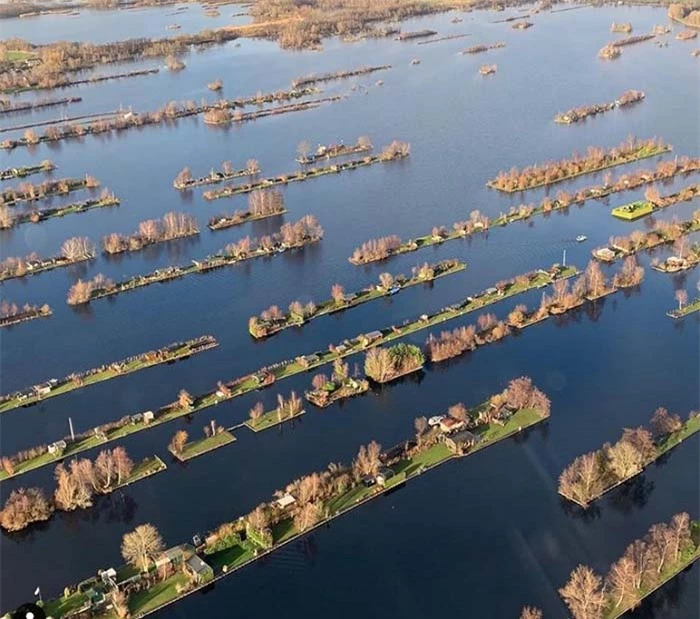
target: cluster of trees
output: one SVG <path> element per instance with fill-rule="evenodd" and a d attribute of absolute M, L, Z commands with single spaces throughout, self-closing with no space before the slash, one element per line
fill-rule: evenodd
<path fill-rule="evenodd" d="M 684 512 L 674 515 L 670 522 L 653 525 L 643 539 L 636 540 L 628 546 L 621 558 L 613 564 L 604 580 L 588 566 L 580 565 L 572 572 L 569 581 L 558 591 L 575 619 L 603 619 L 607 612 L 630 609 L 637 605 L 646 594 L 664 581 L 670 571 L 676 569 L 688 554 L 697 548 L 692 538 L 690 516 Z"/>
<path fill-rule="evenodd" d="M 390 235 L 367 241 L 353 251 L 350 261 L 359 264 L 386 259 L 402 246 L 401 238 L 396 235 Z"/>
<path fill-rule="evenodd" d="M 613 276 L 613 286 L 617 288 L 626 288 L 635 286 L 640 284 L 644 276 L 644 271 L 643 267 L 639 266 L 635 257 L 633 256 L 628 256 L 623 262 L 621 269 Z"/>
<path fill-rule="evenodd" d="M 223 180 L 245 175 L 253 176 L 259 173 L 261 169 L 258 160 L 251 158 L 247 160 L 244 169 L 236 169 L 231 161 L 223 161 L 221 167 L 221 171 L 212 169 L 208 175 L 200 178 L 193 178 L 190 168 L 186 166 L 176 176 L 173 183 L 174 187 L 181 190 L 201 185 L 216 183 Z"/>
<path fill-rule="evenodd" d="M 432 362 L 436 363 L 459 356 L 482 345 L 498 341 L 510 334 L 510 326 L 502 321 L 498 321 L 495 315 L 490 313 L 480 315 L 477 319 L 479 330 L 473 325 L 458 327 L 451 331 L 443 331 L 437 337 L 430 334 L 425 343 L 425 352 L 428 359 Z"/>
<path fill-rule="evenodd" d="M 92 279 L 84 281 L 79 278 L 70 288 L 67 295 L 67 303 L 70 305 L 77 305 L 87 303 L 91 298 L 93 293 L 99 290 L 104 289 L 108 290 L 115 287 L 114 281 L 101 274 L 97 274 Z"/>
<path fill-rule="evenodd" d="M 320 240 L 323 235 L 323 230 L 314 215 L 306 215 L 294 223 L 287 223 L 281 226 L 279 232 L 272 235 L 266 235 L 259 239 L 252 239 L 247 236 L 234 243 L 227 244 L 224 248 L 223 253 L 237 259 L 244 259 L 256 252 L 272 252 L 276 248 L 289 248 L 300 247 L 306 244 Z"/>
<path fill-rule="evenodd" d="M 624 22 L 620 23 L 612 22 L 611 29 L 610 27 L 611 32 L 618 33 L 631 33 L 633 29 L 631 22 Z"/>
<path fill-rule="evenodd" d="M 394 140 L 380 152 L 379 159 L 385 161 L 394 159 L 407 157 L 410 153 L 410 144 L 399 140 Z"/>
<path fill-rule="evenodd" d="M 44 304 L 40 306 L 36 305 L 32 305 L 27 303 L 20 307 L 16 303 L 3 300 L 0 304 L 0 319 L 4 319 L 15 318 L 24 316 L 39 315 L 47 315 L 51 313 L 51 310 L 49 304 Z"/>
<path fill-rule="evenodd" d="M 582 505 L 586 506 L 610 488 L 638 474 L 657 457 L 657 450 L 669 437 L 683 428 L 683 422 L 678 414 L 671 415 L 665 408 L 659 407 L 653 414 L 650 424 L 650 429 L 641 426 L 633 429 L 624 429 L 621 439 L 613 445 L 607 443 L 600 449 L 577 457 L 561 474 L 559 480 L 559 493 Z M 692 411 L 689 419 L 698 414 Z"/>
<path fill-rule="evenodd" d="M 259 218 L 278 214 L 283 212 L 285 208 L 283 196 L 281 192 L 273 189 L 262 189 L 251 192 L 248 197 L 248 207 L 247 211 L 239 210 L 230 215 L 219 215 L 211 218 L 209 222 L 210 227 L 225 221 L 232 225 L 238 222 L 243 222 L 246 218 L 251 217 Z"/>
<path fill-rule="evenodd" d="M 509 172 L 501 171 L 489 184 L 494 187 L 506 191 L 517 191 L 540 185 L 553 183 L 563 179 L 597 170 L 607 165 L 611 165 L 633 160 L 646 153 L 660 151 L 666 147 L 661 139 L 653 138 L 646 140 L 638 139 L 630 136 L 617 147 L 606 150 L 599 147 L 589 147 L 585 155 L 574 154 L 571 158 L 558 161 L 532 165 L 521 169 L 514 167 Z"/>
<path fill-rule="evenodd" d="M 20 201 L 31 201 L 38 200 L 51 195 L 56 195 L 65 194 L 78 189 L 86 188 L 93 189 L 98 187 L 100 183 L 96 178 L 86 175 L 84 179 L 79 179 L 67 178 L 56 180 L 49 180 L 39 183 L 22 182 L 15 188 L 4 189 L 0 194 L 0 205 L 10 205 Z"/>
<path fill-rule="evenodd" d="M 326 374 L 320 373 L 315 375 L 312 380 L 312 390 L 306 393 L 307 399 L 318 406 L 324 407 L 337 400 L 359 394 L 369 389 L 369 384 L 367 380 L 357 378 L 360 369 L 355 365 L 354 377 L 350 376 L 349 365 L 340 359 L 336 359 L 333 364 L 333 371 L 330 379 Z"/>
<path fill-rule="evenodd" d="M 178 71 L 183 70 L 186 66 L 184 62 L 179 58 L 173 54 L 169 54 L 165 59 L 165 66 L 171 71 Z"/>
<path fill-rule="evenodd" d="M 55 472 L 56 487 L 52 498 L 47 498 L 40 488 L 19 488 L 10 494 L 0 514 L 0 526 L 9 531 L 21 530 L 33 522 L 47 520 L 56 509 L 63 511 L 72 511 L 91 507 L 95 496 L 108 493 L 125 481 L 133 471 L 134 464 L 123 447 L 117 447 L 111 450 L 105 450 L 100 453 L 94 462 L 88 459 L 73 459 L 67 467 L 62 464 L 57 465 Z"/>
<path fill-rule="evenodd" d="M 365 374 L 377 382 L 382 383 L 388 382 L 400 376 L 420 369 L 425 364 L 425 357 L 418 346 L 401 343 L 387 348 L 379 347 L 371 349 L 366 354 L 364 366 Z"/>
<path fill-rule="evenodd" d="M 39 266 L 48 266 L 61 263 L 68 263 L 87 259 L 94 256 L 95 248 L 93 243 L 86 237 L 73 237 L 64 241 L 61 247 L 61 251 L 58 256 L 47 259 L 41 258 L 35 251 L 23 257 L 8 257 L 0 262 L 0 279 L 12 277 L 20 277 L 25 275 L 29 272 L 30 268 L 36 268 Z"/>
<path fill-rule="evenodd" d="M 609 243 L 611 247 L 620 249 L 625 253 L 634 253 L 644 249 L 652 248 L 662 243 L 673 243 L 675 252 L 682 259 L 687 241 L 686 235 L 695 222 L 700 222 L 700 209 L 693 214 L 693 219 L 687 222 L 671 221 L 656 221 L 650 231 L 646 232 L 635 230 L 627 236 L 615 236 L 610 238 Z"/>
<path fill-rule="evenodd" d="M 671 4 L 668 9 L 668 16 L 675 21 L 677 21 L 691 27 L 700 28 L 700 10 L 694 8 L 690 5 L 678 4 Z"/>
<path fill-rule="evenodd" d="M 148 245 L 193 235 L 200 233 L 196 218 L 186 213 L 167 212 L 161 220 L 153 219 L 143 221 L 139 223 L 138 231 L 131 235 L 125 236 L 118 233 L 112 233 L 104 237 L 102 241 L 104 251 L 110 254 L 121 253 L 127 251 L 137 251 Z"/>
<path fill-rule="evenodd" d="M 435 13 L 452 8 L 464 8 L 459 2 L 440 4 L 400 0 L 359 1 L 355 0 L 312 0 L 302 3 L 291 0 L 261 0 L 251 7 L 251 13 L 257 22 L 261 24 L 260 35 L 276 38 L 281 47 L 291 49 L 314 48 L 319 46 L 323 37 L 356 35 L 371 32 L 373 25 L 379 22 L 397 22 L 408 18 Z M 280 26 L 271 24 L 265 28 L 265 22 L 273 22 L 284 19 L 284 25 Z M 487 8 L 488 2 L 478 2 L 475 6 L 479 8 Z"/>

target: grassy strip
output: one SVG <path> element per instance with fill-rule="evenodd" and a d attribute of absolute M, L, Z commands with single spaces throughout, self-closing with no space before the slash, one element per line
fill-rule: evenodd
<path fill-rule="evenodd" d="M 611 214 L 616 217 L 624 220 L 631 221 L 647 216 L 655 211 L 663 209 L 683 201 L 689 201 L 696 197 L 700 192 L 700 185 L 696 184 L 689 186 L 678 192 L 665 196 L 659 198 L 658 202 L 654 203 L 645 200 L 629 203 L 612 209 Z"/>
<path fill-rule="evenodd" d="M 507 193 L 518 193 L 523 191 L 542 187 L 569 180 L 585 175 L 592 174 L 621 165 L 660 155 L 672 151 L 672 146 L 659 146 L 652 148 L 644 148 L 637 152 L 621 157 L 614 161 L 597 167 L 578 172 L 568 174 L 551 181 L 542 181 L 528 186 L 522 189 L 507 189 L 496 186 L 494 179 L 485 183 L 490 188 Z"/>
<path fill-rule="evenodd" d="M 573 502 L 581 507 L 586 508 L 606 494 L 611 491 L 643 473 L 645 469 L 653 463 L 659 458 L 674 448 L 686 439 L 700 431 L 700 415 L 688 419 L 680 430 L 664 438 L 664 440 L 655 446 L 655 453 L 644 465 L 640 470 L 622 479 L 615 478 L 611 479 L 608 485 L 590 499 L 587 503 L 583 503 L 561 492 L 558 493 L 568 500 Z"/>
<path fill-rule="evenodd" d="M 285 175 L 261 179 L 254 182 L 240 185 L 229 185 L 218 190 L 208 191 L 203 194 L 205 199 L 213 200 L 251 192 L 259 189 L 268 188 L 279 185 L 286 185 L 291 182 L 308 180 L 313 178 L 368 166 L 378 163 L 385 163 L 405 158 L 408 154 L 397 154 L 390 156 L 380 154 L 322 167 L 310 167 Z"/>
<path fill-rule="evenodd" d="M 57 217 L 62 217 L 69 214 L 75 214 L 98 208 L 117 206 L 120 202 L 118 198 L 112 196 L 102 199 L 92 199 L 61 206 L 41 210 L 34 212 L 28 212 L 17 215 L 11 216 L 9 224 L 0 225 L 0 229 L 8 229 L 20 224 L 27 223 L 38 223 L 45 220 Z"/>
<path fill-rule="evenodd" d="M 225 430 L 208 437 L 207 437 L 187 443 L 181 453 L 170 452 L 179 460 L 183 462 L 194 458 L 229 444 L 238 440 L 229 432 Z"/>
<path fill-rule="evenodd" d="M 700 544 L 695 540 L 695 548 L 686 551 L 675 565 L 662 571 L 663 577 L 653 588 L 644 589 L 641 596 L 629 603 L 616 608 L 614 607 L 605 612 L 605 619 L 615 619 L 633 610 L 647 597 L 662 587 L 691 565 L 700 558 Z M 698 523 L 695 520 L 692 524 L 695 530 L 697 527 Z"/>
<path fill-rule="evenodd" d="M 305 414 L 305 409 L 293 416 L 285 416 L 280 419 L 276 410 L 272 410 L 265 413 L 259 418 L 255 420 L 251 419 L 246 420 L 244 423 L 248 428 L 257 433 L 284 423 L 297 418 Z"/>
<path fill-rule="evenodd" d="M 667 315 L 673 318 L 680 318 L 693 313 L 700 311 L 700 297 L 687 304 L 681 309 L 677 309 L 667 312 Z"/>
<path fill-rule="evenodd" d="M 476 297 L 469 297 L 460 304 L 452 305 L 429 316 L 425 315 L 412 321 L 407 321 L 400 327 L 391 326 L 381 330 L 381 336 L 371 340 L 362 335 L 356 337 L 339 347 L 335 346 L 296 359 L 278 363 L 270 370 L 265 369 L 236 379 L 226 384 L 228 395 L 224 395 L 219 389 L 195 397 L 192 407 L 182 407 L 175 403 L 164 406 L 157 410 L 153 422 L 132 421 L 120 426 L 103 430 L 100 434 L 95 434 L 96 428 L 87 433 L 86 437 L 68 445 L 63 454 L 56 456 L 45 454 L 16 465 L 15 476 L 121 438 L 200 411 L 217 404 L 265 387 L 285 378 L 293 376 L 392 341 L 458 317 L 535 288 L 541 288 L 558 280 L 572 277 L 579 273 L 577 267 L 567 266 L 555 278 L 541 271 L 528 286 L 512 286 L 502 294 L 498 293 L 482 294 Z M 0 470 L 0 481 L 6 477 L 6 473 Z"/>
<path fill-rule="evenodd" d="M 118 489 L 122 488 L 141 480 L 156 474 L 167 469 L 166 464 L 156 455 L 146 458 L 135 466 L 131 473 L 122 483 L 110 488 L 108 492 L 113 492 Z"/>
<path fill-rule="evenodd" d="M 37 308 L 26 312 L 23 311 L 13 315 L 0 318 L 0 328 L 4 327 L 8 327 L 40 318 L 47 318 L 52 315 L 52 311 L 49 307 L 45 310 Z"/>
<path fill-rule="evenodd" d="M 208 226 L 212 231 L 216 231 L 244 224 L 250 222 L 278 216 L 288 213 L 288 210 L 284 208 L 276 212 L 257 215 L 247 212 L 239 216 L 223 216 L 217 219 L 212 219 L 208 225 Z"/>
<path fill-rule="evenodd" d="M 0 273 L 0 281 L 4 281 L 42 273 L 58 268 L 66 267 L 93 259 L 95 255 L 88 255 L 75 259 L 68 259 L 61 255 L 31 262 L 31 269 L 28 268 L 25 273 L 19 274 L 9 273 L 6 271 Z"/>
<path fill-rule="evenodd" d="M 378 285 L 374 285 L 348 295 L 345 301 L 338 303 L 331 298 L 317 305 L 315 313 L 309 316 L 303 316 L 287 314 L 281 321 L 276 321 L 269 325 L 262 324 L 260 329 L 256 330 L 249 325 L 249 333 L 256 338 L 268 337 L 290 327 L 298 327 L 322 316 L 349 309 L 370 301 L 385 297 L 391 296 L 395 293 Z M 433 277 L 427 278 L 416 275 L 409 278 L 403 275 L 394 276 L 394 284 L 402 289 L 418 284 L 431 282 L 442 277 L 465 270 L 468 266 L 460 261 L 456 264 L 442 271 L 435 273 Z M 432 265 L 434 269 L 440 265 Z"/>
<path fill-rule="evenodd" d="M 47 162 L 37 165 L 8 168 L 0 171 L 0 180 L 8 180 L 14 178 L 20 178 L 44 172 L 49 172 L 55 170 L 56 166 L 48 160 Z M 0 107 L 0 114 L 2 111 L 2 107 Z"/>
<path fill-rule="evenodd" d="M 126 375 L 141 370 L 187 357 L 219 346 L 218 341 L 211 336 L 205 336 L 206 340 L 196 338 L 164 347 L 157 351 L 150 351 L 119 361 L 111 363 L 101 371 L 87 370 L 81 382 L 76 382 L 70 375 L 57 382 L 57 386 L 46 395 L 40 396 L 36 392 L 22 399 L 21 394 L 32 392 L 32 388 L 26 389 L 12 397 L 0 402 L 0 413 L 8 411 L 22 406 L 26 406 L 110 379 Z"/>

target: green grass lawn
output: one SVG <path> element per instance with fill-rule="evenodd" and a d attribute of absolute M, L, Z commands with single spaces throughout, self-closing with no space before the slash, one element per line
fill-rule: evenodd
<path fill-rule="evenodd" d="M 668 315 L 674 318 L 680 318 L 687 315 L 700 311 L 700 297 L 691 302 L 686 304 L 681 310 L 675 309 L 669 312 L 668 311 Z"/>
<path fill-rule="evenodd" d="M 127 362 L 119 372 L 107 367 L 102 371 L 86 376 L 82 383 L 77 383 L 66 378 L 60 380 L 58 385 L 47 394 L 43 396 L 30 397 L 24 400 L 10 399 L 0 405 L 0 412 L 4 412 L 51 398 L 107 380 L 126 375 L 130 373 L 165 363 L 206 350 L 192 350 L 191 341 L 183 342 L 183 345 L 169 352 L 159 359 L 146 360 L 144 352 Z M 216 342 L 212 347 L 219 346 Z M 118 361 L 115 363 L 124 363 L 124 361 Z"/>
<path fill-rule="evenodd" d="M 485 430 L 479 433 L 482 441 L 476 448 L 482 448 L 493 442 L 497 441 L 514 432 L 541 421 L 542 417 L 538 410 L 534 409 L 522 409 L 513 414 L 504 425 L 493 424 L 489 424 Z"/>
<path fill-rule="evenodd" d="M 643 217 L 652 213 L 654 209 L 652 203 L 645 201 L 637 201 L 632 203 L 626 204 L 615 208 L 611 210 L 612 215 L 618 218 L 630 221 Z"/>
<path fill-rule="evenodd" d="M 86 595 L 83 593 L 76 592 L 65 598 L 63 597 L 45 602 L 44 610 L 47 616 L 55 617 L 60 617 L 82 607 L 85 603 L 87 599 Z"/>
<path fill-rule="evenodd" d="M 174 454 L 179 460 L 184 461 L 191 459 L 223 446 L 227 445 L 237 440 L 229 431 L 222 431 L 210 437 L 205 437 L 201 439 L 190 442 L 186 444 L 181 454 Z"/>
<path fill-rule="evenodd" d="M 135 465 L 130 476 L 119 486 L 115 486 L 114 489 L 133 483 L 139 480 L 165 470 L 167 467 L 165 463 L 156 455 L 146 458 L 141 462 Z"/>
<path fill-rule="evenodd" d="M 158 583 L 148 590 L 138 592 L 130 597 L 128 605 L 132 615 L 139 614 L 143 614 L 151 611 L 165 603 L 179 597 L 176 588 L 179 586 L 184 588 L 189 581 L 188 576 L 180 572 L 178 572 L 162 582 Z"/>
<path fill-rule="evenodd" d="M 230 570 L 248 561 L 254 557 L 254 547 L 251 543 L 241 542 L 230 547 L 216 552 L 206 556 L 206 562 L 217 572 L 225 566 Z"/>
<path fill-rule="evenodd" d="M 306 413 L 303 409 L 299 414 L 292 417 L 283 417 L 280 421 L 276 410 L 265 412 L 259 419 L 255 420 L 249 419 L 243 423 L 254 432 L 259 432 L 300 417 Z"/>
<path fill-rule="evenodd" d="M 11 62 L 18 62 L 30 59 L 36 57 L 35 53 L 30 51 L 16 50 L 7 50 L 6 55 L 6 59 Z"/>
<path fill-rule="evenodd" d="M 672 449 L 684 440 L 696 433 L 700 430 L 700 415 L 698 415 L 693 418 L 686 421 L 681 429 L 667 438 L 657 449 L 657 457 L 659 457 L 665 453 Z"/>

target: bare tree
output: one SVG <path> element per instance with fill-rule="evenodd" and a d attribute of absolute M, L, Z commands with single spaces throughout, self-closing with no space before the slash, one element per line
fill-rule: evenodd
<path fill-rule="evenodd" d="M 543 614 L 541 610 L 535 607 L 525 606 L 521 612 L 520 619 L 543 619 Z"/>
<path fill-rule="evenodd" d="M 602 579 L 590 568 L 580 564 L 572 573 L 568 582 L 559 591 L 575 619 L 602 619 L 606 599 L 602 589 Z"/>
<path fill-rule="evenodd" d="M 180 430 L 175 433 L 169 444 L 169 449 L 173 454 L 181 455 L 187 442 L 188 437 L 188 433 L 184 430 Z"/>
<path fill-rule="evenodd" d="M 122 540 L 121 551 L 123 557 L 129 564 L 146 572 L 151 561 L 159 553 L 164 549 L 163 541 L 157 529 L 154 525 L 147 523 L 136 527 L 134 531 L 124 535 Z"/>
<path fill-rule="evenodd" d="M 119 446 L 114 448 L 112 451 L 112 455 L 114 462 L 115 470 L 117 477 L 117 484 L 120 485 L 130 475 L 134 468 L 134 464 L 124 447 Z"/>
<path fill-rule="evenodd" d="M 423 437 L 428 427 L 428 423 L 425 416 L 421 416 L 414 420 L 414 425 L 416 432 L 416 440 L 419 447 L 422 443 Z"/>
<path fill-rule="evenodd" d="M 61 255 L 65 258 L 71 261 L 85 259 L 94 256 L 95 250 L 94 244 L 86 237 L 73 237 L 63 242 L 61 249 Z"/>
<path fill-rule="evenodd" d="M 683 309 L 683 307 L 687 304 L 688 300 L 688 294 L 686 290 L 682 289 L 678 289 L 675 294 L 675 298 L 678 303 L 678 307 L 679 311 Z"/>

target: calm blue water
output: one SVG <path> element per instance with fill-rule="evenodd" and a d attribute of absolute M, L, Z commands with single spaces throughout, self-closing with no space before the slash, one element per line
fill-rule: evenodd
<path fill-rule="evenodd" d="M 21 227 L 0 236 L 0 255 L 55 254 L 66 237 L 85 234 L 97 242 L 109 232 L 132 233 L 140 221 L 173 210 L 195 214 L 202 230 L 199 238 L 2 284 L 3 300 L 52 304 L 55 316 L 0 333 L 0 391 L 5 392 L 199 334 L 214 333 L 222 346 L 186 361 L 114 380 L 0 417 L 1 454 L 64 436 L 70 416 L 77 430 L 172 401 L 182 387 L 196 394 L 232 377 L 449 304 L 506 277 L 562 259 L 584 267 L 594 246 L 649 222 L 630 224 L 612 219 L 609 208 L 642 196 L 642 190 L 552 216 L 365 267 L 350 266 L 346 257 L 367 238 L 396 233 L 406 238 L 464 218 L 473 207 L 493 216 L 522 201 L 539 202 L 546 190 L 505 197 L 483 186 L 501 169 L 567 156 L 590 145 L 615 146 L 629 134 L 664 137 L 679 155 L 698 155 L 698 71 L 691 44 L 670 39 L 667 49 L 646 43 L 626 48 L 620 60 L 603 64 L 595 55 L 610 37 L 610 22 L 631 21 L 637 33 L 666 21 L 663 9 L 604 8 L 535 16 L 535 26 L 524 33 L 492 22 L 505 14 L 473 12 L 455 25 L 448 14 L 404 23 L 404 29 L 433 28 L 442 35 L 469 32 L 468 38 L 423 46 L 386 40 L 347 44 L 329 40 L 322 52 L 282 53 L 273 43 L 246 40 L 188 55 L 185 71 L 64 90 L 84 99 L 64 111 L 73 116 L 129 106 L 138 111 L 155 109 L 170 100 L 216 98 L 205 85 L 220 76 L 227 98 L 283 88 L 300 75 L 372 64 L 393 64 L 391 71 L 324 85 L 324 93 L 345 95 L 340 103 L 221 130 L 191 118 L 172 126 L 129 131 L 117 136 L 0 152 L 0 168 L 51 158 L 59 167 L 54 177 L 93 174 L 122 199 L 122 206 Z M 460 463 L 445 466 L 198 595 L 161 613 L 165 617 L 228 616 L 232 599 L 246 601 L 259 617 L 294 616 L 441 616 L 460 607 L 474 617 L 516 617 L 524 603 L 542 607 L 547 618 L 567 616 L 556 592 L 577 564 L 585 562 L 601 572 L 653 524 L 685 509 L 698 518 L 698 440 L 690 440 L 644 474 L 638 487 L 614 493 L 583 518 L 560 501 L 555 488 L 560 470 L 578 455 L 619 437 L 622 428 L 644 423 L 660 404 L 683 414 L 698 406 L 698 315 L 676 323 L 665 316 L 677 287 L 694 290 L 697 272 L 672 278 L 649 270 L 639 291 L 609 298 L 594 311 L 544 323 L 520 335 L 361 398 L 306 415 L 298 425 L 256 435 L 239 430 L 237 443 L 182 466 L 171 461 L 165 445 L 179 427 L 196 436 L 212 417 L 226 426 L 242 421 L 258 398 L 270 405 L 278 392 L 304 391 L 312 376 L 296 376 L 263 393 L 247 396 L 123 441 L 134 459 L 157 453 L 169 461 L 169 470 L 81 513 L 62 515 L 21 535 L 0 537 L 0 609 L 28 600 L 37 584 L 47 596 L 119 560 L 119 538 L 141 522 L 154 522 L 171 545 L 248 511 L 292 479 L 334 461 L 350 461 L 360 444 L 375 438 L 387 447 L 413 433 L 414 417 L 440 411 L 459 400 L 474 405 L 518 375 L 527 374 L 553 399 L 549 424 Z M 293 170 L 297 143 L 353 142 L 360 135 L 369 135 L 378 148 L 399 137 L 412 143 L 410 160 L 292 185 L 283 190 L 289 215 L 213 234 L 205 227 L 210 215 L 245 207 L 246 196 L 207 203 L 198 190 L 187 196 L 172 189 L 172 179 L 185 164 L 202 175 L 226 158 L 240 164 L 255 156 L 267 176 Z M 323 242 L 299 252 L 188 278 L 73 309 L 64 303 L 71 282 L 100 272 L 116 279 L 204 256 L 245 235 L 261 236 L 307 213 L 315 214 L 326 231 Z M 247 317 L 274 303 L 325 299 L 333 282 L 354 290 L 375 281 L 380 272 L 407 273 L 415 263 L 452 257 L 467 261 L 468 271 L 255 343 L 247 333 Z M 2 36 L 27 35 L 31 40 L 112 38 L 158 33 L 176 18 L 151 9 L 134 14 L 82 12 L 79 18 L 0 21 Z M 700 602 L 696 567 L 647 601 L 636 617 L 692 617 Z M 647 92 L 644 103 L 568 127 L 553 124 L 555 113 L 583 103 L 610 101 L 630 87 Z M 19 485 L 53 486 L 49 467 L 0 485 L 1 500 Z M 463 47 L 502 40 L 508 47 L 472 57 L 456 54 Z M 56 109 L 2 119 L 2 126 L 58 117 Z M 518 303 L 538 304 L 538 291 L 494 306 L 500 318 Z M 669 207 L 657 219 L 688 218 L 698 202 Z M 555 186 L 552 192 L 601 182 L 598 175 Z M 485 79 L 477 73 L 481 63 L 498 63 L 498 74 Z M 104 69 L 112 71 L 158 65 L 152 61 Z M 193 32 L 216 21 L 203 17 L 191 22 Z M 650 161 L 614 169 L 613 174 L 655 164 Z M 446 325 L 451 328 L 477 320 L 474 314 Z M 669 182 L 668 193 L 698 179 Z M 427 331 L 407 339 L 422 345 Z M 590 237 L 586 244 L 574 243 L 578 233 Z M 185 15 L 202 13 L 194 4 Z M 221 19 L 238 8 L 226 6 Z"/>

